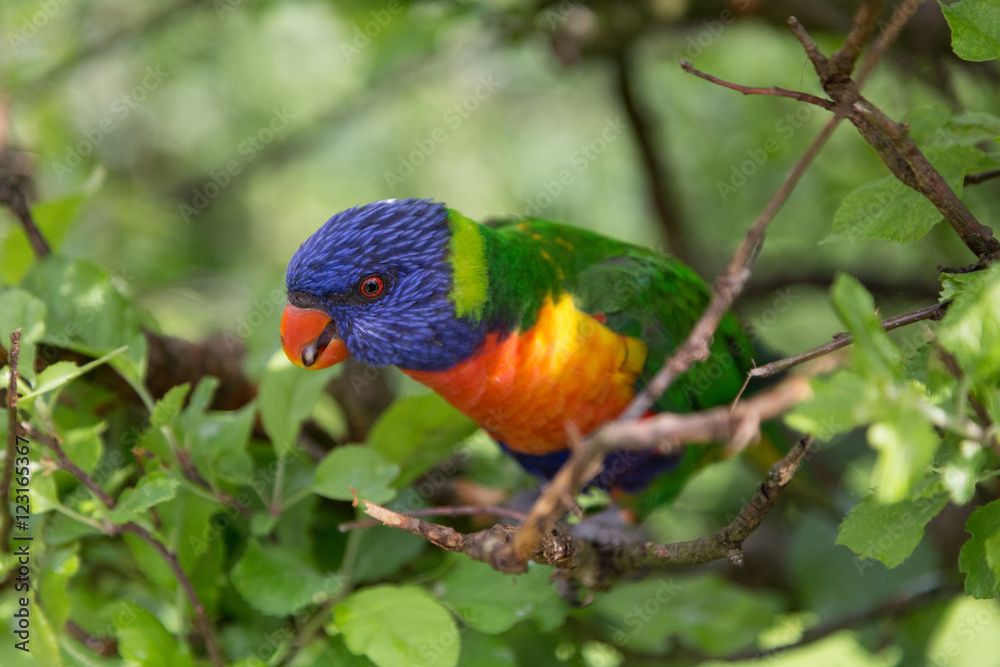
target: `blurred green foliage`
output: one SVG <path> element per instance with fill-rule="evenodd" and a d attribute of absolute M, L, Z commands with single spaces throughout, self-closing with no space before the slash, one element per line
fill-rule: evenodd
<path fill-rule="evenodd" d="M 108 509 L 72 475 L 56 469 L 43 441 L 31 439 L 31 590 L 16 589 L 17 557 L 0 553 L 1 665 L 208 665 L 205 638 L 181 583 L 154 544 L 114 527 L 133 521 L 175 556 L 211 623 L 227 664 L 247 665 L 813 665 L 1000 665 L 1000 525 L 995 424 L 1000 417 L 1000 279 L 997 268 L 937 279 L 936 266 L 971 264 L 972 257 L 932 206 L 895 180 L 852 128 L 841 126 L 773 223 L 740 312 L 759 340 L 779 353 L 795 353 L 846 330 L 856 337 L 849 363 L 815 382 L 816 396 L 788 420 L 821 440 L 806 467 L 826 506 L 790 494 L 747 544 L 746 566 L 661 573 L 599 593 L 586 609 L 567 606 L 540 565 L 516 580 L 385 527 L 340 533 L 336 525 L 357 518 L 349 488 L 400 509 L 416 509 L 475 491 L 493 500 L 536 485 L 444 401 L 385 371 L 399 397 L 359 442 L 349 442 L 351 406 L 323 392 L 340 370 L 306 374 L 286 364 L 277 341 L 284 266 L 294 249 L 331 214 L 355 204 L 391 197 L 433 197 L 477 218 L 520 213 L 558 219 L 666 250 L 666 236 L 651 206 L 634 127 L 616 92 L 615 51 L 625 51 L 669 173 L 687 260 L 709 278 L 724 266 L 743 234 L 829 114 L 787 99 L 741 96 L 681 72 L 678 57 L 732 81 L 821 93 L 798 42 L 766 16 L 733 12 L 747 3 L 412 2 L 180 0 L 167 4 L 9 0 L 0 5 L 0 137 L 31 164 L 37 196 L 31 211 L 55 254 L 39 262 L 10 211 L 0 210 L 0 333 L 21 327 L 22 412 L 117 503 Z M 978 70 L 943 51 L 928 59 L 904 43 L 870 80 L 864 93 L 909 131 L 982 223 L 998 227 L 997 181 L 962 188 L 965 174 L 995 168 L 1000 119 L 993 61 Z M 142 328 L 195 340 L 218 334 L 227 353 L 247 349 L 242 366 L 258 387 L 257 399 L 235 411 L 210 408 L 221 384 L 210 377 L 154 397 L 145 386 L 149 354 Z M 728 522 L 760 482 L 760 470 L 733 459 L 698 473 L 675 503 L 656 512 L 646 527 L 661 542 L 705 536 Z M 995 2 L 965 0 L 945 8 L 957 53 L 968 60 L 996 59 Z M 877 319 L 941 300 L 955 299 L 943 321 L 884 334 Z M 84 371 L 107 366 L 138 394 L 133 402 Z M 16 612 L 30 599 L 30 654 L 16 648 Z M 356 368 L 339 379 L 359 395 L 382 374 Z M 49 360 L 54 345 L 95 360 L 58 362 L 35 374 L 33 360 Z M 840 45 L 842 20 L 813 31 L 827 53 Z"/>

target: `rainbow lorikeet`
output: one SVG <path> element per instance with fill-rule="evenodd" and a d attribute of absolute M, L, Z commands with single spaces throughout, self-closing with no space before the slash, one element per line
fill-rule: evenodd
<path fill-rule="evenodd" d="M 336 364 L 350 355 L 372 366 L 393 365 L 438 393 L 479 424 L 531 473 L 550 479 L 568 457 L 566 423 L 572 421 L 583 434 L 618 415 L 687 334 L 709 301 L 709 290 L 695 272 L 677 259 L 577 228 L 540 220 L 514 219 L 484 226 L 432 200 L 382 201 L 346 210 L 332 217 L 296 251 L 287 269 L 288 302 L 281 320 L 282 345 L 291 362 L 311 370 Z M 655 411 L 687 412 L 724 403 L 735 398 L 751 365 L 752 346 L 734 317 L 726 316 L 713 340 L 711 358 L 691 368 L 656 402 Z M 689 447 L 685 453 L 617 452 L 606 457 L 604 471 L 590 483 L 635 500 L 640 493 L 647 508 L 675 496 L 684 480 L 719 448 Z"/>

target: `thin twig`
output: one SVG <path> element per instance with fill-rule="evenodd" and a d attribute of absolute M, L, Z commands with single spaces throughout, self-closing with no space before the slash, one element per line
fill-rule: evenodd
<path fill-rule="evenodd" d="M 749 377 L 770 377 L 802 363 L 821 357 L 853 343 L 853 336 L 846 333 L 837 333 L 832 341 L 795 355 L 752 369 L 749 373 Z M 944 315 L 952 300 L 950 300 L 922 308 L 912 312 L 888 318 L 881 323 L 884 330 L 889 331 L 924 320 L 930 320 L 939 321 Z"/>
<path fill-rule="evenodd" d="M 135 534 L 148 543 L 161 555 L 175 575 L 195 613 L 212 664 L 216 667 L 223 667 L 225 662 L 217 642 L 212 626 L 207 617 L 205 608 L 198 597 L 193 585 L 181 566 L 176 554 L 171 551 L 143 527 L 133 522 L 122 524 L 106 524 L 103 531 L 112 537 L 125 532 Z M 92 477 L 73 463 L 62 449 L 56 437 L 47 437 L 33 428 L 29 428 L 29 433 L 50 448 L 56 454 L 60 468 L 71 473 L 85 485 L 110 509 L 115 507 L 115 500 L 102 490 Z"/>
<path fill-rule="evenodd" d="M 759 526 L 793 478 L 812 442 L 810 435 L 797 442 L 785 456 L 771 467 L 764 483 L 760 485 L 754 496 L 731 523 L 710 537 L 666 545 L 657 545 L 649 556 L 656 556 L 656 565 L 672 567 L 697 565 L 726 557 L 736 565 L 742 565 L 742 544 Z M 642 568 L 643 562 L 639 561 L 633 564 Z"/>
<path fill-rule="evenodd" d="M 69 619 L 64 625 L 64 629 L 67 635 L 75 639 L 81 643 L 88 649 L 103 657 L 112 657 L 118 655 L 118 644 L 116 639 L 112 637 L 98 637 L 91 634 Z"/>
<path fill-rule="evenodd" d="M 857 86 L 852 86 L 854 98 L 840 96 L 833 108 L 834 115 L 798 161 L 752 226 L 724 272 L 714 282 L 711 300 L 683 344 L 670 355 L 660 369 L 620 416 L 618 420 L 633 420 L 645 415 L 672 383 L 694 363 L 709 358 L 711 351 L 709 342 L 720 323 L 745 285 L 761 247 L 766 229 L 785 202 L 809 165 L 825 144 L 842 118 L 855 113 L 853 100 L 858 98 Z M 525 567 L 530 554 L 536 550 L 536 546 L 552 529 L 559 517 L 572 506 L 574 496 L 597 468 L 601 447 L 591 446 L 589 437 L 582 447 L 576 448 L 553 481 L 536 502 L 513 542 L 500 557 L 514 566 Z M 790 19 L 790 24 L 804 45 L 818 71 L 835 74 L 816 46 L 794 19 Z M 746 93 L 776 94 L 814 102 L 825 108 L 831 108 L 831 103 L 815 96 L 778 89 L 768 93 L 719 81 L 714 82 Z M 866 29 L 867 21 L 857 20 L 852 31 Z M 689 63 L 681 62 L 687 71 L 693 70 Z M 869 8 L 863 7 L 859 12 L 867 12 Z M 842 78 L 849 80 L 848 76 L 841 72 Z M 849 34 L 848 41 L 857 39 Z"/>
<path fill-rule="evenodd" d="M 863 0 L 860 7 L 853 17 L 852 27 L 848 34 L 843 46 L 834 53 L 829 62 L 830 69 L 844 76 L 850 76 L 856 62 L 876 26 L 883 0 Z"/>
<path fill-rule="evenodd" d="M 914 14 L 925 0 L 906 0 L 895 8 L 888 22 L 879 35 L 874 39 L 868 52 L 854 79 L 859 92 L 890 45 L 895 41 L 903 27 Z"/>
<path fill-rule="evenodd" d="M 965 175 L 964 180 L 964 185 L 973 185 L 980 184 L 989 180 L 1000 178 L 1000 168 L 988 171 Z"/>
<path fill-rule="evenodd" d="M 632 132 L 639 150 L 640 158 L 645 174 L 648 193 L 672 254 L 686 260 L 690 259 L 691 253 L 685 233 L 686 227 L 667 162 L 658 150 L 654 134 L 654 121 L 636 94 L 633 69 L 628 54 L 624 48 L 616 54 L 615 61 L 617 94 L 629 119 Z"/>
<path fill-rule="evenodd" d="M 635 398 L 619 419 L 623 420 L 640 418 L 651 408 L 658 397 L 663 394 L 677 376 L 687 370 L 694 361 L 707 358 L 709 351 L 707 342 L 745 284 L 767 227 L 785 202 L 809 165 L 825 144 L 841 118 L 836 116 L 831 119 L 793 167 L 778 190 L 755 221 L 724 272 L 715 282 L 711 301 L 683 344 L 674 352 L 657 374 Z"/>
<path fill-rule="evenodd" d="M 1000 447 L 994 427 L 994 422 L 986 408 L 970 389 L 966 397 L 978 420 L 984 434 L 988 440 L 985 444 L 993 449 L 1000 456 Z M 961 387 L 965 375 L 957 358 L 943 347 L 936 338 L 933 343 L 938 356 L 949 373 L 958 381 Z"/>
<path fill-rule="evenodd" d="M 427 508 L 399 513 L 405 516 L 415 517 L 430 516 L 454 516 L 487 515 L 507 518 L 521 523 L 528 516 L 522 512 L 508 508 L 496 506 L 480 506 L 468 505 L 466 506 L 454 506 Z M 338 531 L 343 532 L 358 529 L 368 528 L 380 524 L 378 520 L 360 520 L 338 524 Z"/>
<path fill-rule="evenodd" d="M 18 385 L 18 363 L 20 344 L 21 329 L 19 328 L 10 334 L 10 350 L 8 355 L 9 373 L 9 380 L 7 390 L 7 435 L 5 457 L 2 474 L 0 478 L 0 552 L 11 553 L 10 536 L 14 521 L 10 511 L 10 489 L 12 482 L 17 446 L 20 432 L 17 414 Z"/>
<path fill-rule="evenodd" d="M 746 95 L 755 95 L 785 97 L 812 104 L 828 110 L 833 110 L 836 105 L 830 101 L 809 93 L 776 87 L 755 87 L 738 84 L 725 80 L 697 69 L 689 61 L 681 59 L 679 63 L 683 70 L 698 77 L 726 88 L 731 89 Z"/>
<path fill-rule="evenodd" d="M 125 532 L 135 534 L 156 550 L 168 565 L 184 591 L 185 595 L 193 609 L 212 664 L 218 667 L 222 667 L 226 664 L 215 637 L 214 630 L 207 616 L 206 609 L 199 599 L 191 581 L 182 568 L 176 554 L 169 549 L 146 529 L 134 522 L 130 522 L 123 524 L 115 525 L 111 534 L 117 534 Z"/>
<path fill-rule="evenodd" d="M 922 590 L 909 596 L 891 598 L 869 609 L 855 613 L 809 628 L 803 632 L 801 637 L 794 642 L 763 651 L 748 651 L 726 656 L 725 661 L 758 661 L 765 661 L 776 654 L 811 644 L 838 631 L 859 626 L 869 626 L 874 621 L 894 621 L 913 609 L 934 603 L 944 598 L 950 598 L 961 593 L 961 589 L 949 584 L 937 584 L 931 588 Z"/>
<path fill-rule="evenodd" d="M 80 468 L 66 455 L 59 442 L 57 437 L 45 435 L 29 424 L 26 431 L 30 437 L 41 442 L 54 452 L 56 456 L 59 467 L 71 474 L 79 480 L 109 509 L 113 509 L 116 505 L 115 499 L 108 495 L 93 478 Z"/>
<path fill-rule="evenodd" d="M 831 67 L 803 26 L 792 17 L 789 22 L 793 32 L 802 44 L 810 58 L 826 92 L 837 104 L 838 110 L 849 110 L 847 116 L 862 136 L 873 148 L 890 170 L 901 182 L 917 191 L 934 204 L 966 245 L 981 261 L 992 261 L 1000 256 L 1000 241 L 994 238 L 992 229 L 980 223 L 929 161 L 909 135 L 907 126 L 893 121 L 878 107 L 860 95 L 858 83 L 840 73 L 831 71 Z M 899 6 L 859 75 L 860 82 L 869 74 L 884 50 L 895 37 L 919 4 L 920 0 L 913 0 Z"/>
<path fill-rule="evenodd" d="M 700 446 L 718 446 L 710 443 L 728 442 L 727 454 L 735 454 L 755 441 L 760 423 L 777 417 L 812 395 L 808 376 L 794 376 L 733 406 L 727 404 L 691 413 L 661 413 L 643 420 L 614 421 L 600 428 L 587 438 L 585 447 L 597 450 L 598 456 L 616 450 L 639 450 L 655 448 L 664 453 L 675 452 L 688 443 L 696 443 Z M 578 472 L 583 472 L 581 465 Z"/>
<path fill-rule="evenodd" d="M 9 207 L 21 224 L 35 255 L 40 258 L 47 256 L 50 252 L 50 248 L 34 221 L 30 209 L 27 191 L 30 187 L 31 177 L 31 169 L 25 155 L 9 147 L 9 109 L 5 101 L 0 98 L 0 203 Z"/>

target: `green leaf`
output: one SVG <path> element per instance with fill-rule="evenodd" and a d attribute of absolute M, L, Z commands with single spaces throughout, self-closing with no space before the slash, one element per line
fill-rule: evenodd
<path fill-rule="evenodd" d="M 784 418 L 790 427 L 815 436 L 821 440 L 829 440 L 833 435 L 846 432 L 861 425 L 869 423 L 875 416 L 874 412 L 879 407 L 876 401 L 877 389 L 869 382 L 856 373 L 843 369 L 826 378 L 817 378 L 812 381 L 813 397 L 799 405 Z"/>
<path fill-rule="evenodd" d="M 452 616 L 432 597 L 422 589 L 412 586 L 376 586 L 357 591 L 334 608 L 335 621 L 350 651 L 357 655 L 365 655 L 380 667 L 402 667 L 410 665 L 427 665 L 431 667 L 452 667 L 458 663 L 460 639 L 459 631 Z"/>
<path fill-rule="evenodd" d="M 869 378 L 877 376 L 901 376 L 901 353 L 887 336 L 877 316 L 873 298 L 869 292 L 854 278 L 846 274 L 839 274 L 830 293 L 838 315 L 854 338 L 852 366 Z"/>
<path fill-rule="evenodd" d="M 74 219 L 80 204 L 88 193 L 76 192 L 66 196 L 37 203 L 31 207 L 32 216 L 42 235 L 53 249 L 58 248 L 65 233 Z M 9 234 L 0 241 L 0 257 L 5 258 L 0 264 L 0 281 L 11 283 L 21 282 L 25 272 L 34 260 L 34 253 L 26 236 L 19 231 L 15 233 Z"/>
<path fill-rule="evenodd" d="M 190 389 L 190 383 L 184 383 L 173 387 L 162 397 L 157 401 L 150 417 L 150 423 L 153 428 L 159 428 L 169 424 L 181 413 L 186 398 Z"/>
<path fill-rule="evenodd" d="M 913 400 L 911 406 L 905 406 L 905 399 L 898 402 L 904 406 L 897 409 L 890 420 L 877 422 L 871 425 L 867 432 L 868 442 L 879 452 L 872 475 L 872 484 L 879 499 L 883 502 L 889 503 L 903 500 L 909 495 L 915 484 L 923 478 L 928 467 L 932 462 L 940 440 L 931 423 L 914 407 L 918 398 L 908 392 L 903 392 L 903 396 L 910 394 Z"/>
<path fill-rule="evenodd" d="M 82 366 L 77 366 L 74 362 L 60 361 L 45 368 L 38 376 L 35 388 L 30 392 L 23 395 L 21 400 L 26 400 L 59 389 L 78 377 L 126 352 L 127 347 L 121 347 L 106 354 Z"/>
<path fill-rule="evenodd" d="M 101 433 L 106 429 L 102 423 L 92 427 L 86 427 L 63 431 L 63 447 L 70 460 L 87 473 L 92 473 L 102 457 L 104 448 Z"/>
<path fill-rule="evenodd" d="M 962 289 L 954 296 L 954 301 L 942 321 L 938 336 L 943 347 L 955 356 L 964 373 L 974 382 L 995 384 L 1000 378 L 1000 264 L 975 274 L 976 277 L 957 283 L 951 283 L 953 289 Z"/>
<path fill-rule="evenodd" d="M 286 456 L 294 446 L 295 438 L 301 425 L 311 414 L 326 384 L 339 370 L 338 366 L 320 370 L 308 371 L 291 364 L 281 350 L 272 356 L 260 381 L 257 405 L 260 412 L 264 428 L 270 437 L 279 456 Z"/>
<path fill-rule="evenodd" d="M 1000 609 L 996 600 L 978 600 L 958 594 L 937 615 L 938 619 L 929 637 L 923 654 L 927 659 L 919 661 L 926 667 L 934 666 L 949 667 L 977 667 L 984 664 L 984 656 L 997 654 L 997 639 L 1000 635 Z"/>
<path fill-rule="evenodd" d="M 1000 533 L 1000 500 L 995 500 L 971 513 L 966 523 L 966 529 L 972 536 L 962 547 L 959 557 L 959 570 L 966 574 L 965 589 L 966 593 L 977 598 L 992 598 L 1000 595 L 1000 561 L 997 557 L 997 538 Z"/>
<path fill-rule="evenodd" d="M 952 32 L 952 46 L 955 53 L 961 58 L 971 61 L 982 61 L 1000 58 L 1000 4 L 993 0 L 964 0 L 950 5 L 942 4 L 942 9 Z"/>
<path fill-rule="evenodd" d="M 967 112 L 956 115 L 947 122 L 948 139 L 970 145 L 993 140 L 1000 135 L 1000 118 L 990 112 Z M 972 167 L 978 170 L 990 168 L 986 163 L 981 166 Z M 989 162 L 996 163 L 985 154 L 981 154 Z"/>
<path fill-rule="evenodd" d="M 356 489 L 359 499 L 381 504 L 390 500 L 395 496 L 395 492 L 390 486 L 400 472 L 400 468 L 397 464 L 388 463 L 371 448 L 358 445 L 348 445 L 334 448 L 319 464 L 313 484 L 313 489 L 316 493 L 329 498 L 341 500 L 353 500 L 352 488 Z"/>
<path fill-rule="evenodd" d="M 678 643 L 712 655 L 722 656 L 754 645 L 759 633 L 772 623 L 782 604 L 776 597 L 759 590 L 750 592 L 717 575 L 684 576 L 673 575 L 659 578 L 649 577 L 639 583 L 621 583 L 609 592 L 598 595 L 591 607 L 604 623 L 605 633 L 615 645 L 636 653 L 662 654 Z"/>
<path fill-rule="evenodd" d="M 534 619 L 540 632 L 548 632 L 561 626 L 569 610 L 568 606 L 549 582 L 551 568 L 532 566 L 526 574 L 515 577 L 498 572 L 488 565 L 461 556 L 452 558 L 456 566 L 440 581 L 440 596 L 443 602 L 450 607 L 472 628 L 488 634 L 497 634 L 505 631 L 521 620 Z"/>
<path fill-rule="evenodd" d="M 40 606 L 38 598 L 36 596 L 34 609 L 32 610 L 33 634 L 30 646 L 32 655 L 37 659 L 39 665 L 47 667 L 62 667 L 63 663 L 59 648 L 59 637 L 62 632 L 62 627 L 55 627 L 48 617 L 44 608 Z"/>
<path fill-rule="evenodd" d="M 296 612 L 310 604 L 319 604 L 336 592 L 340 586 L 340 576 L 334 573 L 324 576 L 311 565 L 290 551 L 280 546 L 262 544 L 251 538 L 244 553 L 231 572 L 231 579 L 238 592 L 252 607 L 265 614 L 273 616 L 285 616 Z"/>
<path fill-rule="evenodd" d="M 324 639 L 326 641 L 315 641 L 305 647 L 295 655 L 289 667 L 372 667 L 372 662 L 363 656 L 356 656 L 348 650 L 341 634 Z"/>
<path fill-rule="evenodd" d="M 119 496 L 115 508 L 109 511 L 109 519 L 115 523 L 124 523 L 137 520 L 152 507 L 175 497 L 177 487 L 180 483 L 177 478 L 162 472 L 156 471 L 141 477 L 134 488 L 127 489 Z"/>
<path fill-rule="evenodd" d="M 146 340 L 140 329 L 144 316 L 119 292 L 120 280 L 113 280 L 99 267 L 84 260 L 52 255 L 30 267 L 22 285 L 47 305 L 44 341 L 89 355 L 98 356 L 114 349 L 127 346 L 128 350 L 121 359 L 113 364 L 133 385 L 142 378 L 146 355 Z"/>
<path fill-rule="evenodd" d="M 67 590 L 70 579 L 76 575 L 80 568 L 79 543 L 74 543 L 66 548 L 47 551 L 39 593 L 49 619 L 55 627 L 62 628 L 69 616 L 71 607 L 71 601 L 68 595 Z"/>
<path fill-rule="evenodd" d="M 912 242 L 921 238 L 943 218 L 939 210 L 927 199 L 915 190 L 905 185 L 891 175 L 860 186 L 845 197 L 834 216 L 832 232 L 824 241 L 844 240 L 885 239 L 900 242 Z M 951 144 L 946 146 L 929 148 L 926 152 L 927 158 L 957 195 L 961 196 L 967 165 L 981 163 L 983 153 L 976 148 L 958 144 Z"/>
<path fill-rule="evenodd" d="M 477 427 L 472 421 L 436 394 L 430 393 L 403 398 L 393 403 L 374 425 L 368 439 L 368 444 L 387 461 L 398 464 L 403 471 L 396 483 L 397 489 L 407 486 L 434 465 L 448 457 L 453 451 L 456 445 L 475 431 Z"/>
<path fill-rule="evenodd" d="M 851 510 L 840 527 L 837 544 L 845 545 L 863 558 L 875 558 L 890 568 L 898 566 L 912 553 L 922 539 L 926 524 L 942 510 L 948 501 L 949 493 L 940 493 L 929 497 L 904 500 L 888 504 L 879 503 L 875 495 L 869 496 Z"/>
<path fill-rule="evenodd" d="M 187 408 L 185 411 L 185 416 L 198 414 L 206 412 L 209 408 L 211 404 L 213 396 L 219 384 L 219 380 L 211 376 L 205 376 L 199 381 L 191 395 Z"/>
<path fill-rule="evenodd" d="M 33 382 L 35 375 L 33 367 L 36 355 L 36 344 L 43 336 L 45 328 L 45 304 L 25 290 L 15 287 L 0 292 L 0 343 L 5 349 L 9 349 L 9 334 L 19 327 L 21 328 L 20 351 L 18 370 L 21 376 Z"/>
<path fill-rule="evenodd" d="M 211 411 L 195 415 L 186 414 L 184 419 L 185 431 L 192 460 L 205 477 L 212 481 L 221 480 L 237 484 L 245 484 L 253 472 L 253 462 L 247 450 L 253 427 L 257 407 L 252 403 L 236 411 Z"/>
<path fill-rule="evenodd" d="M 124 603 L 125 609 L 114 615 L 119 654 L 129 663 L 146 667 L 192 667 L 193 662 L 185 647 L 177 642 L 156 617 L 144 608 L 131 603 Z"/>
<path fill-rule="evenodd" d="M 365 556 L 357 560 L 352 571 L 352 580 L 359 582 L 372 582 L 386 579 L 397 572 L 423 552 L 429 543 L 422 537 L 400 530 L 381 526 L 363 531 L 358 551 Z"/>
<path fill-rule="evenodd" d="M 818 641 L 808 642 L 802 647 L 767 655 L 766 662 L 758 658 L 739 661 L 709 661 L 699 663 L 699 667 L 775 667 L 829 666 L 872 667 L 897 667 L 903 665 L 900 646 L 890 646 L 873 655 L 852 631 L 841 631 Z M 958 665 L 949 661 L 949 665 Z"/>

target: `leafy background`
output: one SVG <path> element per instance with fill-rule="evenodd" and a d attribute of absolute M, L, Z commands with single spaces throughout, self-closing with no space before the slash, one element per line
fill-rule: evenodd
<path fill-rule="evenodd" d="M 299 243 L 334 211 L 383 197 L 432 196 L 475 218 L 514 213 L 546 216 L 678 253 L 709 278 L 723 267 L 751 221 L 828 117 L 825 112 L 784 99 L 743 97 L 682 73 L 678 57 L 729 80 L 821 92 L 783 19 L 794 12 L 828 52 L 840 45 L 855 3 L 683 3 L 375 2 L 187 0 L 155 6 L 122 1 L 11 0 L 0 5 L 0 80 L 8 141 L 36 179 L 35 218 L 56 252 L 37 261 L 12 214 L 0 210 L 0 332 L 22 326 L 22 411 L 118 503 L 110 510 L 56 463 L 44 440 L 32 439 L 32 653 L 15 650 L 13 632 L 0 639 L 2 665 L 208 665 L 203 634 L 175 574 L 150 541 L 113 527 L 134 522 L 174 555 L 205 608 L 228 663 L 244 665 L 572 665 L 713 664 L 1000 665 L 1000 515 L 994 422 L 1000 415 L 1000 314 L 996 270 L 938 280 L 937 265 L 968 265 L 974 259 L 929 205 L 891 179 L 875 153 L 848 126 L 839 129 L 775 221 L 739 313 L 777 354 L 795 353 L 848 329 L 859 341 L 844 368 L 816 382 L 817 397 L 788 420 L 823 439 L 793 493 L 747 543 L 747 567 L 713 566 L 625 581 L 581 609 L 563 603 L 540 566 L 515 580 L 384 527 L 340 533 L 336 526 L 355 517 L 346 488 L 403 509 L 453 502 L 493 502 L 535 485 L 457 413 L 392 372 L 353 367 L 306 374 L 287 365 L 276 344 L 284 265 Z M 994 168 L 999 119 L 996 2 L 968 0 L 945 7 L 960 58 L 938 5 L 926 3 L 866 87 L 865 96 L 902 121 L 956 190 L 966 173 Z M 647 527 L 661 542 L 704 536 L 727 522 L 759 484 L 760 471 L 737 459 L 699 473 L 676 503 L 655 513 Z M 239 355 L 257 398 L 235 407 L 215 379 L 153 393 L 145 384 L 151 350 L 142 328 L 205 343 L 220 356 Z M 676 195 L 674 226 L 664 229 L 651 206 L 633 123 L 623 109 L 614 61 L 623 49 Z M 881 334 L 876 319 L 956 297 L 944 322 Z M 961 191 L 979 221 L 997 228 L 997 180 Z M 0 613 L 9 626 L 17 604 L 12 557 L 4 553 Z M 50 361 L 55 346 L 101 361 L 83 378 L 80 357 L 33 372 L 31 359 Z"/>

